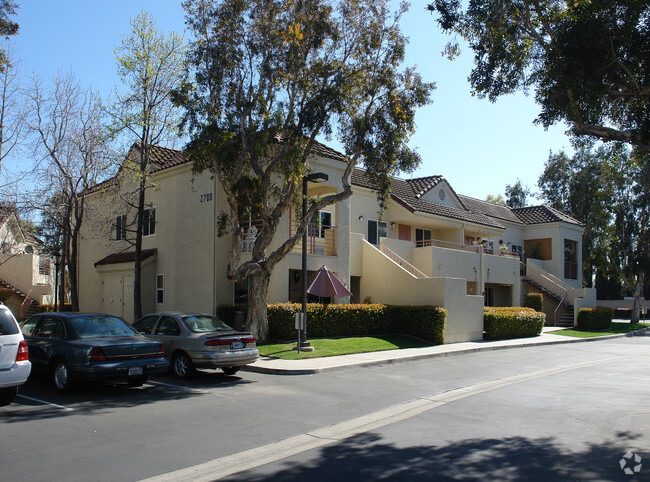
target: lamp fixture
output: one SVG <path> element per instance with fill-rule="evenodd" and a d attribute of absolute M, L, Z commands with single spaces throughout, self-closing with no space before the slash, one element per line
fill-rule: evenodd
<path fill-rule="evenodd" d="M 395 222 L 393 221 L 390 223 L 391 227 L 394 227 L 395 226 Z"/>
<path fill-rule="evenodd" d="M 363 220 L 364 216 L 362 215 L 361 214 L 358 218 L 359 220 Z"/>

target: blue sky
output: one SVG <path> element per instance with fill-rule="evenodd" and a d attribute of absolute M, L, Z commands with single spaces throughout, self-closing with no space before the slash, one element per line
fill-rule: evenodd
<path fill-rule="evenodd" d="M 433 103 L 420 111 L 417 117 L 417 132 L 411 143 L 421 154 L 424 163 L 412 176 L 443 175 L 458 193 L 483 199 L 489 194 L 503 194 L 505 186 L 519 179 L 536 191 L 536 183 L 550 151 L 571 150 L 564 125 L 555 126 L 547 131 L 532 124 L 539 110 L 531 95 L 527 97 L 521 93 L 499 99 L 495 104 L 471 96 L 467 80 L 472 64 L 472 53 L 466 49 L 458 60 L 451 62 L 440 54 L 449 37 L 440 32 L 433 17 L 424 10 L 427 2 L 414 1 L 402 22 L 402 30 L 411 39 L 407 51 L 407 64 L 416 66 L 426 80 L 438 83 L 433 95 Z M 114 49 L 130 31 L 130 20 L 143 10 L 149 11 L 157 20 L 160 31 L 182 33 L 184 29 L 184 13 L 179 0 L 20 0 L 17 20 L 21 30 L 14 41 L 17 56 L 22 62 L 21 70 L 27 77 L 33 73 L 50 80 L 58 71 L 72 71 L 87 86 L 91 86 L 104 97 L 109 97 L 117 83 Z"/>

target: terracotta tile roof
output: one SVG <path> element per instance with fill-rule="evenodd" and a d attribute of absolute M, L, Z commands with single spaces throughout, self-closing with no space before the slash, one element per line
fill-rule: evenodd
<path fill-rule="evenodd" d="M 486 201 L 484 201 L 466 196 L 460 195 L 458 196 L 466 207 L 473 212 L 481 213 L 492 218 L 503 220 L 519 224 L 523 224 L 523 221 L 514 214 L 510 208 Z"/>
<path fill-rule="evenodd" d="M 86 190 L 86 194 L 89 194 L 101 191 L 117 185 L 118 181 L 118 176 L 114 176 L 96 185 L 91 187 Z"/>
<path fill-rule="evenodd" d="M 535 206 L 520 208 L 515 208 L 511 210 L 523 223 L 528 225 L 537 224 L 541 224 L 557 222 L 564 222 L 580 226 L 584 226 L 584 224 L 577 220 L 549 206 L 544 205 L 540 206 Z"/>
<path fill-rule="evenodd" d="M 432 176 L 406 180 L 405 181 L 411 188 L 416 197 L 419 198 L 427 192 L 434 187 L 444 179 L 443 177 L 438 175 L 439 176 Z"/>
<path fill-rule="evenodd" d="M 347 162 L 347 158 L 344 154 L 321 143 L 316 141 L 312 149 L 312 153 L 327 158 L 334 160 L 338 160 L 343 162 Z"/>
<path fill-rule="evenodd" d="M 408 209 L 415 211 L 468 222 L 501 229 L 505 229 L 505 227 L 493 219 L 481 213 L 473 212 L 468 209 L 461 209 L 453 207 L 421 200 L 418 195 L 422 196 L 422 188 L 428 190 L 432 187 L 431 183 L 437 184 L 445 178 L 441 176 L 431 176 L 431 177 L 408 181 L 393 177 L 390 191 L 392 198 Z M 373 189 L 374 185 L 368 177 L 365 170 L 357 168 L 353 170 L 351 177 L 351 184 L 369 189 Z"/>
<path fill-rule="evenodd" d="M 95 263 L 94 266 L 123 263 L 130 262 L 134 262 L 135 258 L 135 251 L 128 251 L 126 252 L 116 253 L 109 255 Z M 142 257 L 142 260 L 146 259 L 157 254 L 157 248 L 152 249 L 143 249 L 141 253 Z"/>

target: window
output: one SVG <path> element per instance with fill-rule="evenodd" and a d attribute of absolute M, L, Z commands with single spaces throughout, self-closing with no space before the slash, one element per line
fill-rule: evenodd
<path fill-rule="evenodd" d="M 116 216 L 115 227 L 115 240 L 126 240 L 126 214 Z"/>
<path fill-rule="evenodd" d="M 163 274 L 159 274 L 157 275 L 156 276 L 156 304 L 163 304 L 164 300 L 164 276 Z"/>
<path fill-rule="evenodd" d="M 431 246 L 432 233 L 431 230 L 416 228 L 415 233 L 416 247 Z"/>
<path fill-rule="evenodd" d="M 332 213 L 327 211 L 320 211 L 314 215 L 310 222 L 308 234 L 310 237 L 314 237 L 325 238 L 325 231 L 332 228 Z"/>
<path fill-rule="evenodd" d="M 170 317 L 163 317 L 157 327 L 155 331 L 155 335 L 172 336 L 177 336 L 181 334 L 181 331 L 176 320 Z"/>
<path fill-rule="evenodd" d="M 44 258 L 40 258 L 39 256 L 39 274 L 49 276 L 51 272 L 51 264 L 50 259 Z"/>
<path fill-rule="evenodd" d="M 138 331 L 143 334 L 151 334 L 154 326 L 157 320 L 158 320 L 158 316 L 149 316 L 144 318 L 143 318 L 136 322 L 133 326 Z"/>
<path fill-rule="evenodd" d="M 569 279 L 578 280 L 577 247 L 577 242 L 572 240 L 564 239 L 564 278 Z"/>
<path fill-rule="evenodd" d="M 387 223 L 375 220 L 369 219 L 367 223 L 368 233 L 368 242 L 374 245 L 378 245 L 381 237 L 387 237 Z"/>
<path fill-rule="evenodd" d="M 143 218 L 143 236 L 149 236 L 155 234 L 156 220 L 156 207 L 152 207 L 144 209 Z"/>

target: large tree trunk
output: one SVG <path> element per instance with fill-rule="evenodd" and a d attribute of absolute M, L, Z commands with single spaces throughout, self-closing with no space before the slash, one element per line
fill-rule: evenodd
<path fill-rule="evenodd" d="M 257 271 L 250 274 L 248 278 L 248 308 L 246 322 L 246 329 L 252 333 L 260 343 L 268 341 L 269 331 L 267 313 L 267 297 L 270 274 L 264 271 Z"/>
<path fill-rule="evenodd" d="M 643 285 L 644 277 L 643 273 L 638 273 L 634 293 L 633 306 L 631 316 L 631 323 L 639 323 L 640 305 L 640 301 Z"/>

